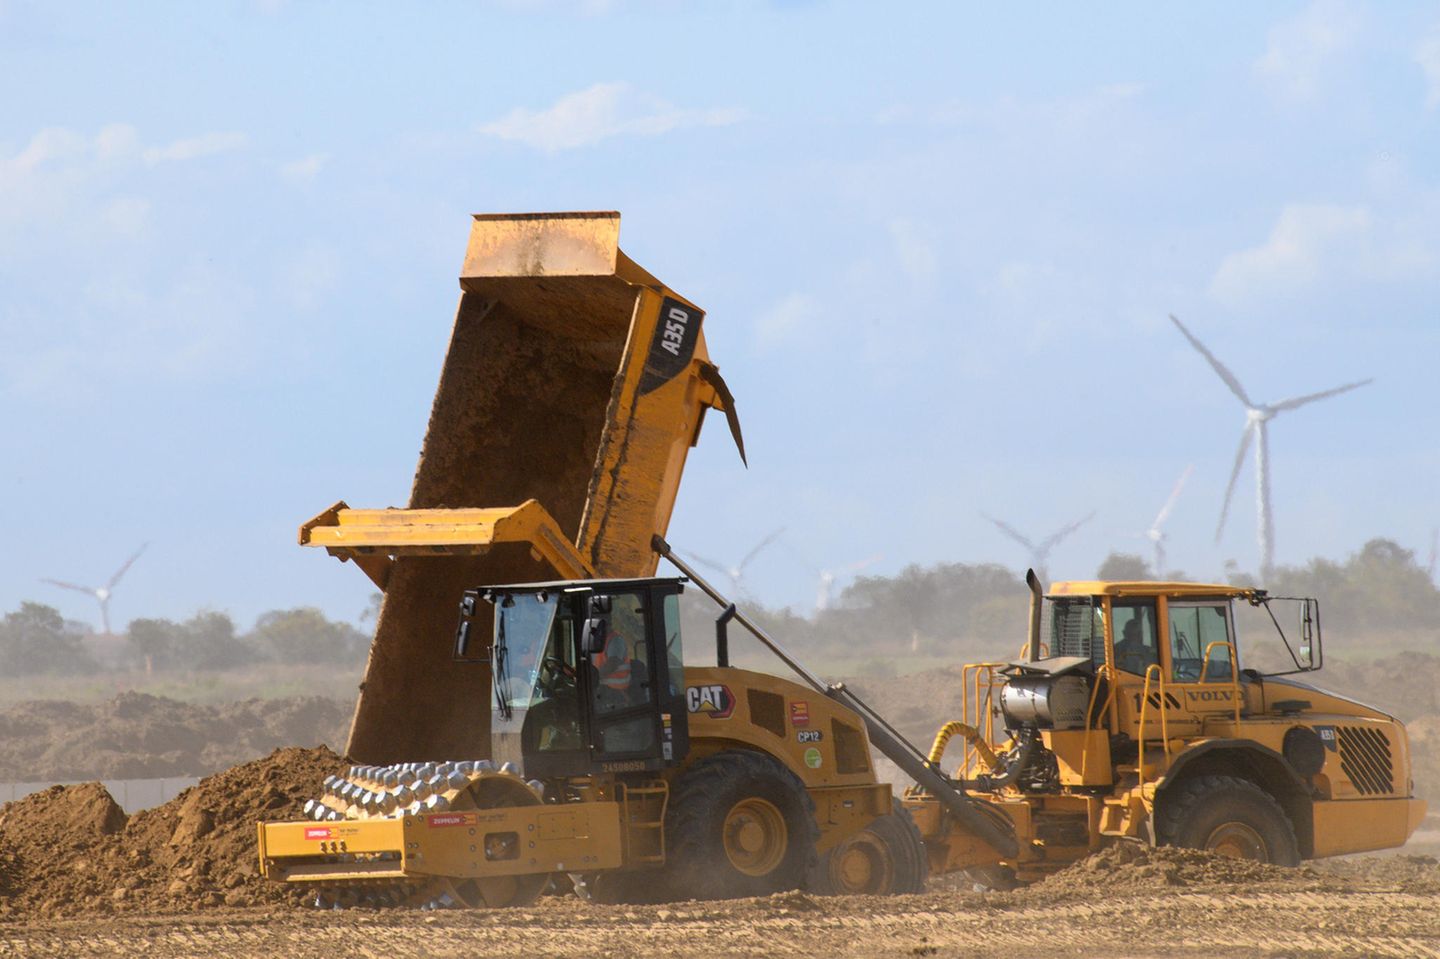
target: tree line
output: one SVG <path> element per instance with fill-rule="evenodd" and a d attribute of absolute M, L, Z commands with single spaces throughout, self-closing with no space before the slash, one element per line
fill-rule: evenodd
<path fill-rule="evenodd" d="M 833 607 L 811 615 L 747 604 L 747 611 L 771 633 L 807 656 L 837 656 L 880 664 L 909 655 L 961 660 L 1013 658 L 1025 639 L 1029 594 L 1019 573 L 997 564 L 942 563 L 931 566 L 910 565 L 892 576 L 863 576 L 846 586 Z M 1342 561 L 1316 557 L 1303 565 L 1277 567 L 1266 586 L 1273 596 L 1313 596 L 1320 600 L 1327 647 L 1337 652 L 1358 651 L 1356 644 L 1381 635 L 1389 649 L 1440 651 L 1440 627 L 1433 612 L 1440 607 L 1440 591 L 1413 552 L 1388 539 L 1373 539 Z M 112 665 L 127 669 L 204 671 L 240 668 L 260 662 L 358 664 L 368 650 L 370 634 L 346 622 L 330 620 L 317 608 L 267 611 L 244 633 L 226 613 L 205 611 L 182 621 L 148 618 L 130 621 Z M 105 668 L 93 653 L 87 626 L 67 621 L 50 606 L 29 602 L 0 619 L 0 675 L 18 676 L 46 673 L 84 674 Z M 697 662 L 706 658 L 716 610 L 692 589 L 684 605 L 684 631 Z M 1098 567 L 1097 579 L 1157 579 L 1141 556 L 1113 553 Z M 1162 578 L 1219 581 L 1237 585 L 1256 585 L 1254 578 L 1232 567 L 1217 577 L 1195 577 L 1168 570 Z M 364 616 L 373 619 L 376 602 Z"/>
<path fill-rule="evenodd" d="M 892 576 L 863 576 L 847 586 L 831 608 L 806 617 L 788 609 L 749 608 L 752 615 L 766 630 L 807 657 L 841 656 L 850 661 L 870 661 L 869 669 L 883 672 L 887 661 L 911 655 L 957 661 L 1004 660 L 1018 656 L 1028 625 L 1028 591 L 1019 572 L 996 564 L 943 563 L 931 566 L 910 565 Z M 1434 613 L 1440 606 L 1440 589 L 1413 552 L 1388 539 L 1373 539 L 1343 560 L 1315 558 L 1302 565 L 1277 567 L 1265 585 L 1272 596 L 1314 597 L 1320 601 L 1327 649 L 1344 654 L 1364 651 L 1366 642 L 1382 642 L 1386 648 L 1440 652 L 1440 625 Z M 1218 575 L 1197 576 L 1171 570 L 1158 577 L 1142 556 L 1112 552 L 1093 574 L 1100 580 L 1181 580 L 1257 586 L 1256 578 L 1230 565 Z M 708 601 L 687 597 L 685 624 L 687 641 L 704 658 L 716 611 Z M 1067 578 L 1085 578 L 1080 571 Z"/>
<path fill-rule="evenodd" d="M 365 657 L 370 636 L 347 622 L 330 620 L 318 609 L 306 607 L 265 612 L 249 630 L 242 632 L 226 612 L 202 611 L 183 621 L 155 618 L 134 619 L 109 650 L 97 649 L 88 626 L 64 619 L 56 609 L 39 603 L 25 602 L 0 620 L 0 675 L 21 676 L 45 674 L 86 675 L 112 668 L 152 671 L 215 671 L 242 668 L 266 661 L 287 664 L 329 663 L 350 667 Z"/>

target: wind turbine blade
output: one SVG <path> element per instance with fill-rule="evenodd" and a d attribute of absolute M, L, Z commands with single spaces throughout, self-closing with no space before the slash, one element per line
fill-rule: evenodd
<path fill-rule="evenodd" d="M 1184 486 L 1194 469 L 1195 465 L 1191 464 L 1182 472 L 1169 497 L 1153 522 L 1151 529 L 1158 531 L 1172 511 Z"/>
<path fill-rule="evenodd" d="M 1292 410 L 1312 402 L 1344 393 L 1372 383 L 1372 378 L 1312 394 L 1309 394 L 1284 400 L 1270 405 L 1270 409 L 1275 413 Z"/>
<path fill-rule="evenodd" d="M 1250 409 L 1255 406 L 1234 374 L 1172 314 L 1168 317 L 1197 351 L 1208 361 L 1214 370 L 1236 396 Z"/>
<path fill-rule="evenodd" d="M 106 585 L 106 589 L 112 589 L 121 579 L 140 556 L 148 548 L 149 542 L 143 544 L 115 573 L 110 579 Z"/>
<path fill-rule="evenodd" d="M 1033 551 L 1035 547 L 1034 543 L 1028 538 L 1008 524 L 1000 520 L 994 518 L 982 513 L 982 517 L 986 519 L 995 525 L 1008 536 L 1022 545 L 1028 550 Z"/>
<path fill-rule="evenodd" d="M 1064 539 L 1073 533 L 1095 516 L 1095 511 L 1064 527 L 1042 542 L 1037 551 L 1038 555 L 1048 556 L 1049 552 Z"/>
<path fill-rule="evenodd" d="M 701 556 L 689 551 L 684 551 L 684 555 L 688 556 L 691 560 L 720 574 L 728 577 L 730 574 L 730 568 L 714 560 Z"/>
<path fill-rule="evenodd" d="M 1225 525 L 1237 481 L 1252 438 L 1252 428 L 1248 423 L 1242 432 L 1242 437 L 1230 476 L 1216 529 L 1215 539 L 1219 542 Z"/>
<path fill-rule="evenodd" d="M 87 594 L 93 597 L 96 595 L 97 590 L 93 588 L 58 580 L 45 578 L 40 581 L 59 587 Z"/>
<path fill-rule="evenodd" d="M 738 565 L 738 569 L 743 570 L 755 556 L 772 543 L 785 531 L 784 527 L 774 530 L 744 556 Z"/>
<path fill-rule="evenodd" d="M 883 558 L 883 554 L 876 554 L 858 562 L 850 564 L 842 568 L 843 573 L 856 573 L 861 571 L 879 561 Z"/>

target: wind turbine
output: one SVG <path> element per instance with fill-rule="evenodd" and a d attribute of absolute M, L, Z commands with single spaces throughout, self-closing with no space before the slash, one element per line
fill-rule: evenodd
<path fill-rule="evenodd" d="M 866 559 L 842 567 L 837 571 L 829 569 L 823 569 L 819 571 L 815 609 L 816 613 L 822 612 L 830 608 L 833 598 L 834 585 L 837 577 L 842 575 L 847 576 L 857 573 L 882 559 L 882 554 L 876 554 Z"/>
<path fill-rule="evenodd" d="M 1193 464 L 1186 467 L 1180 476 L 1167 500 L 1144 535 L 1153 543 L 1155 560 L 1153 570 L 1157 579 L 1165 578 L 1166 560 L 1164 541 L 1167 535 L 1161 530 L 1173 509 L 1184 486 L 1194 469 Z"/>
<path fill-rule="evenodd" d="M 104 586 L 97 588 L 43 577 L 42 581 L 59 587 L 87 594 L 95 598 L 99 603 L 102 626 L 105 635 L 112 635 L 109 614 L 109 602 L 118 583 L 149 545 L 145 543 L 117 569 Z"/>
<path fill-rule="evenodd" d="M 1009 524 L 982 513 L 982 517 L 990 521 L 1009 537 L 1022 545 L 1029 551 L 1031 559 L 1030 566 L 1043 578 L 1048 557 L 1053 548 L 1095 516 L 1093 512 L 1061 528 L 1037 544 Z"/>
<path fill-rule="evenodd" d="M 1253 401 L 1233 373 L 1222 363 L 1172 314 L 1169 318 L 1190 343 L 1208 362 L 1227 387 L 1246 407 L 1246 420 L 1225 495 L 1216 531 L 1216 542 L 1220 540 L 1228 514 L 1231 501 L 1243 462 L 1252 440 L 1256 442 L 1257 526 L 1262 578 L 1267 578 L 1273 567 L 1274 531 L 1269 469 L 1268 423 L 1279 415 L 1316 401 L 1354 390 L 1374 381 L 1368 378 L 1312 394 L 1307 394 L 1268 404 Z"/>
<path fill-rule="evenodd" d="M 729 566 L 714 560 L 692 553 L 687 553 L 693 560 L 726 576 L 730 581 L 732 591 L 737 597 L 747 595 L 744 586 L 744 570 L 757 555 L 779 538 L 784 531 L 783 527 L 773 531 L 747 552 L 737 565 Z"/>

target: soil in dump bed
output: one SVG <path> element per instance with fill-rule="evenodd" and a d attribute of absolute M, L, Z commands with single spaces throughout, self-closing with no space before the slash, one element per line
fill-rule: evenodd
<path fill-rule="evenodd" d="M 19 703 L 0 711 L 0 780 L 25 782 L 201 776 L 223 770 L 287 745 L 343 745 L 352 705 L 323 697 L 297 697 L 275 700 L 250 700 L 205 706 L 136 692 L 125 692 L 104 703 L 90 704 L 43 700 Z"/>
<path fill-rule="evenodd" d="M 241 907 L 295 902 L 303 895 L 298 889 L 264 881 L 259 875 L 256 847 L 256 822 L 299 818 L 304 800 L 318 796 L 325 776 L 343 772 L 346 762 L 325 747 L 309 749 L 287 748 L 205 779 L 168 803 L 128 818 L 99 783 L 50 788 L 2 807 L 0 819 L 0 918 L 180 911 L 224 905 Z"/>

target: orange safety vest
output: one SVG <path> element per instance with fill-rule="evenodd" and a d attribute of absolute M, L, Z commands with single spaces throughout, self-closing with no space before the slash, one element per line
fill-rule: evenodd
<path fill-rule="evenodd" d="M 604 651 L 595 657 L 595 663 L 601 684 L 618 692 L 628 692 L 631 681 L 632 660 L 625 640 L 617 634 L 611 633 L 606 642 Z"/>

